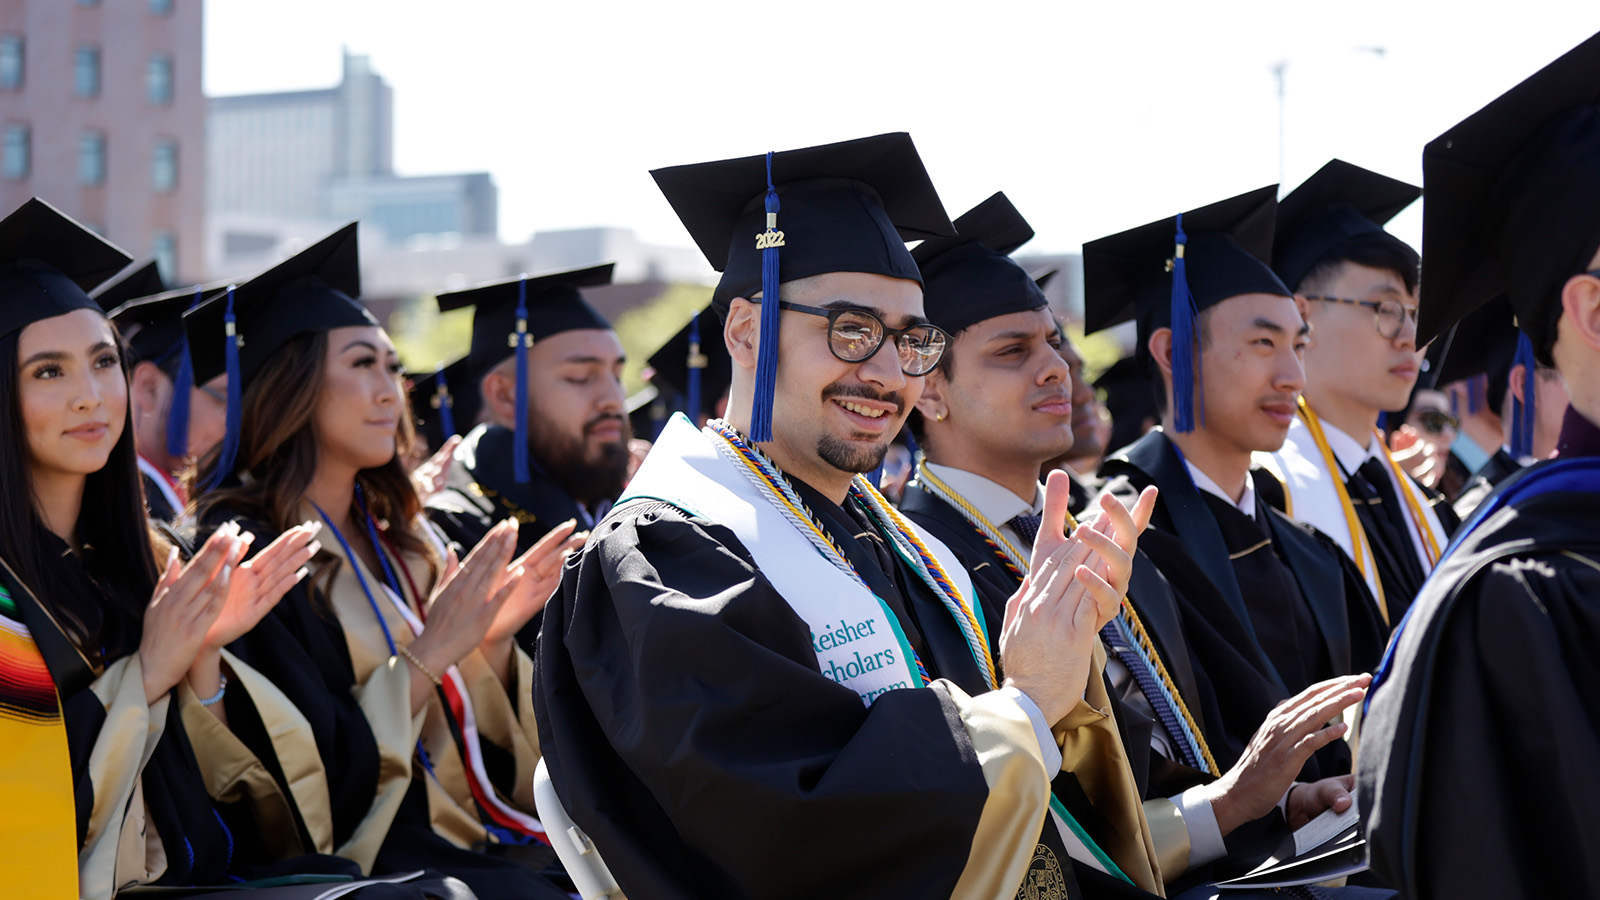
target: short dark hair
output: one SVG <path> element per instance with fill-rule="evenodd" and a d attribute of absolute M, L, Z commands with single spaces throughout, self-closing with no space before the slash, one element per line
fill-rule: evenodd
<path fill-rule="evenodd" d="M 1420 257 L 1409 245 L 1386 232 L 1380 231 L 1356 236 L 1336 247 L 1314 265 L 1293 289 L 1304 294 L 1309 285 L 1320 285 L 1338 276 L 1341 265 L 1347 262 L 1395 273 L 1401 278 L 1408 292 L 1416 293 L 1420 270 Z"/>
<path fill-rule="evenodd" d="M 1166 379 L 1160 367 L 1149 354 L 1147 344 L 1139 348 L 1138 355 L 1144 360 L 1149 372 L 1155 403 L 1155 409 L 1158 420 L 1167 413 L 1166 386 Z M 1210 324 L 1211 315 L 1214 307 L 1208 307 L 1199 311 L 1196 317 L 1196 331 L 1202 351 L 1211 345 Z"/>

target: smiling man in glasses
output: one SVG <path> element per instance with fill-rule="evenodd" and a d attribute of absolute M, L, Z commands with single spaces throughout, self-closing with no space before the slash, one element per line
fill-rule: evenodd
<path fill-rule="evenodd" d="M 1108 706 L 1094 635 L 1116 612 L 1138 532 L 1154 497 L 1065 538 L 1066 479 L 1049 484 L 1030 584 L 1014 594 L 1004 622 L 986 618 L 968 576 L 946 547 L 894 511 L 861 475 L 878 467 L 948 342 L 924 317 L 921 275 L 903 241 L 953 233 L 909 135 L 890 134 L 801 150 L 657 170 L 654 177 L 722 279 L 713 295 L 734 371 L 726 416 L 698 430 L 680 415 L 669 423 L 615 509 L 596 529 L 545 612 L 535 690 L 543 755 L 565 808 L 590 837 L 628 896 L 659 898 L 785 896 L 963 897 L 1084 896 L 1085 882 L 1107 886 L 1101 896 L 1144 896 L 1162 889 L 1149 832 Z M 1054 777 L 1067 777 L 1111 826 L 1087 828 L 1050 791 Z"/>
<path fill-rule="evenodd" d="M 96 293 L 95 299 L 115 322 L 127 348 L 135 440 L 147 508 L 152 519 L 172 524 L 182 515 L 187 499 L 179 477 L 186 467 L 223 440 L 226 430 L 226 373 L 202 385 L 193 384 L 182 320 L 183 313 L 196 301 L 196 288 L 167 291 L 154 261 L 126 273 L 121 279 Z"/>
<path fill-rule="evenodd" d="M 1416 338 L 1416 293 L 1419 259 L 1414 250 L 1382 229 L 1381 225 L 1417 199 L 1422 189 L 1334 159 L 1281 201 L 1273 256 L 1275 271 L 1294 292 L 1313 331 L 1305 356 L 1305 384 L 1296 417 L 1282 450 L 1259 460 L 1281 478 L 1286 496 L 1280 505 L 1290 516 L 1327 534 L 1357 563 L 1387 627 L 1400 620 L 1443 549 L 1456 522 L 1452 512 L 1402 471 L 1377 430 L 1380 413 L 1405 409 L 1421 369 Z"/>

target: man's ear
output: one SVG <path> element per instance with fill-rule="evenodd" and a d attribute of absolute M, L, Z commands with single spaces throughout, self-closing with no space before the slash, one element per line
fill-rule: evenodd
<path fill-rule="evenodd" d="M 1302 319 L 1309 323 L 1309 313 L 1311 306 L 1310 302 L 1305 295 L 1297 292 L 1293 296 L 1298 312 Z"/>
<path fill-rule="evenodd" d="M 936 368 L 923 377 L 923 392 L 914 407 L 928 420 L 939 421 L 948 413 L 948 404 L 944 396 L 948 385 L 943 372 Z"/>
<path fill-rule="evenodd" d="M 1515 364 L 1511 369 L 1508 375 L 1509 380 L 1508 393 L 1512 399 L 1525 404 L 1527 399 L 1524 395 L 1524 380 L 1526 376 L 1526 367 L 1521 364 Z"/>
<path fill-rule="evenodd" d="M 1562 290 L 1561 298 L 1564 315 L 1562 328 L 1569 328 L 1574 337 L 1595 351 L 1600 351 L 1600 281 L 1593 277 L 1576 276 L 1567 280 Z"/>
<path fill-rule="evenodd" d="M 145 360 L 136 364 L 130 377 L 130 389 L 136 414 L 152 412 L 159 409 L 163 383 L 167 380 L 165 374 L 152 362 Z"/>
<path fill-rule="evenodd" d="M 755 369 L 759 346 L 759 331 L 760 305 L 742 297 L 737 297 L 732 300 L 723 333 L 725 344 L 734 365 L 741 368 Z"/>
<path fill-rule="evenodd" d="M 516 413 L 515 404 L 516 394 L 514 376 L 507 373 L 504 366 L 491 371 L 483 377 L 481 384 L 483 401 L 493 421 L 504 423 L 514 421 Z"/>
<path fill-rule="evenodd" d="M 1155 363 L 1170 381 L 1172 373 L 1172 332 L 1170 328 L 1158 328 L 1150 335 L 1147 342 L 1147 349 Z"/>

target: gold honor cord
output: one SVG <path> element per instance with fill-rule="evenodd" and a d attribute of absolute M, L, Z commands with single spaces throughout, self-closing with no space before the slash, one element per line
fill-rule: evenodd
<path fill-rule="evenodd" d="M 916 476 L 935 496 L 956 508 L 991 545 L 1003 561 L 1020 576 L 1025 576 L 1031 564 L 1000 530 L 957 492 L 933 473 L 926 465 L 925 455 L 919 452 L 917 459 Z M 1223 773 L 1210 751 L 1199 725 L 1190 712 L 1144 625 L 1128 598 L 1124 596 L 1121 603 L 1123 617 L 1132 635 L 1153 665 L 1155 672 L 1167 690 L 1178 712 L 1189 727 L 1197 747 L 1211 775 L 1219 776 Z M 1065 522 L 1069 531 L 1078 528 L 1077 520 L 1068 512 Z"/>
<path fill-rule="evenodd" d="M 1337 476 L 1343 472 L 1331 449 L 1317 415 L 1302 395 L 1298 400 L 1299 412 L 1320 452 L 1343 512 L 1354 549 L 1353 556 L 1364 579 L 1368 578 L 1366 559 L 1370 554 L 1376 567 L 1376 556 L 1370 545 L 1370 540 L 1355 511 L 1343 479 Z M 1391 624 L 1381 577 L 1374 573 L 1371 578 L 1381 616 L 1386 626 Z M 1286 482 L 1285 490 L 1288 495 L 1288 487 Z"/>

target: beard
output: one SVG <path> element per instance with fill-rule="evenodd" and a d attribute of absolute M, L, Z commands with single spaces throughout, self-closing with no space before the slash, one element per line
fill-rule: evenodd
<path fill-rule="evenodd" d="M 817 454 L 825 463 L 841 471 L 856 474 L 864 474 L 874 471 L 882 464 L 893 438 L 893 432 L 887 434 L 882 444 L 864 447 L 831 435 L 825 435 L 819 438 L 817 444 Z M 833 384 L 823 391 L 822 399 L 827 403 L 835 398 L 858 398 L 891 403 L 896 406 L 895 417 L 904 416 L 905 408 L 904 399 L 897 393 L 886 393 L 875 391 L 863 385 Z"/>
<path fill-rule="evenodd" d="M 631 437 L 630 423 L 626 417 L 615 414 L 602 414 L 585 423 L 580 435 L 576 436 L 557 431 L 546 417 L 531 411 L 528 424 L 530 451 L 544 469 L 547 475 L 575 499 L 588 506 L 598 500 L 615 500 L 626 485 L 630 457 L 628 442 Z M 614 421 L 622 424 L 622 438 L 617 441 L 608 441 L 590 448 L 587 437 L 597 426 Z"/>

